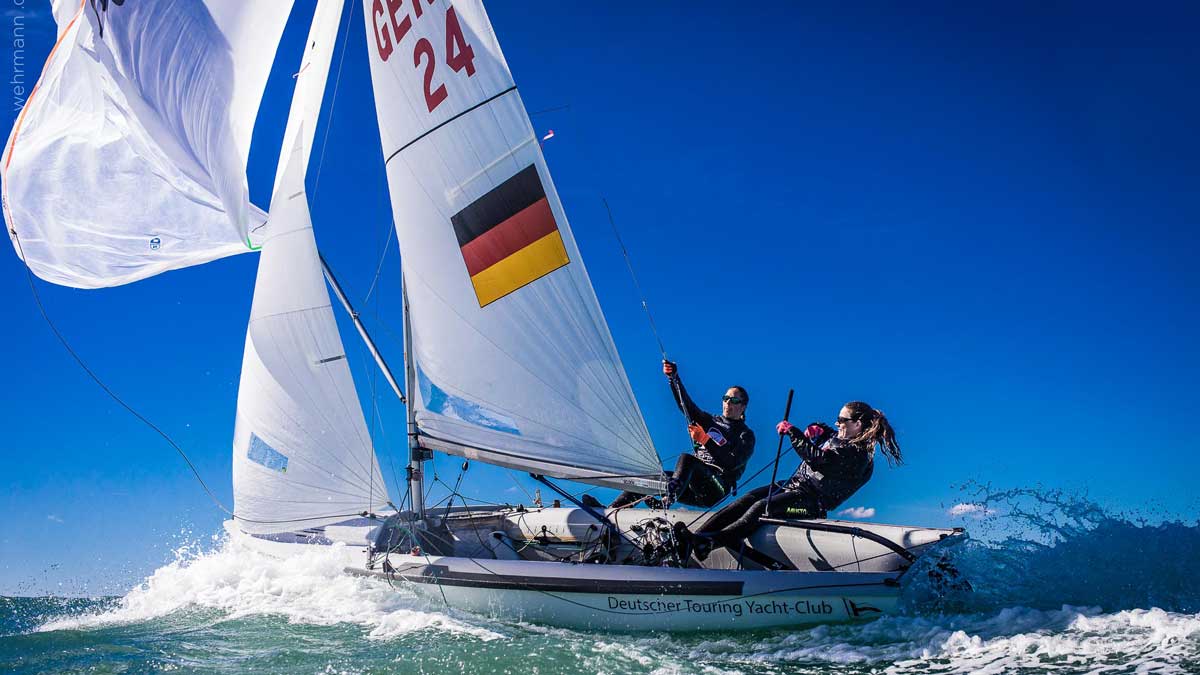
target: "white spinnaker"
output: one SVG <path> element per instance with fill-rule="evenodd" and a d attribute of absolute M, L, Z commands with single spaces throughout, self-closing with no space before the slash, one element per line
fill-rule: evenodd
<path fill-rule="evenodd" d="M 379 512 L 389 500 L 372 447 L 323 278 L 304 189 L 304 162 L 300 142 L 285 159 L 286 169 L 271 203 L 272 224 L 261 253 L 238 396 L 233 465 L 235 511 L 240 529 L 254 534 L 289 531 L 342 521 L 364 511 Z"/>
<path fill-rule="evenodd" d="M 469 0 L 405 3 L 393 14 L 386 3 L 364 0 L 366 30 L 378 120 L 409 304 L 419 391 L 411 392 L 423 446 L 555 476 L 614 485 L 662 478 L 661 466 L 552 183 L 533 130 L 482 4 Z M 452 217 L 522 176 L 543 192 L 568 263 L 511 292 L 487 295 L 476 287 Z"/>
<path fill-rule="evenodd" d="M 291 0 L 248 2 L 244 0 L 167 0 L 143 1 L 55 0 L 53 12 L 61 34 L 8 139 L 2 161 L 4 216 L 19 238 L 13 245 L 36 275 L 54 283 L 83 288 L 119 285 L 171 270 L 254 249 L 265 215 L 249 202 L 246 169 L 252 133 L 266 81 L 292 4 Z"/>

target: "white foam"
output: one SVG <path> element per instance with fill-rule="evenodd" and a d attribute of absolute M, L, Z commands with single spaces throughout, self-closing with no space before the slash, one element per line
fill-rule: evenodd
<path fill-rule="evenodd" d="M 1114 664 L 1121 664 L 1121 671 L 1181 673 L 1200 656 L 1200 616 L 1166 612 L 1160 609 L 1134 610 L 1105 614 L 1097 608 L 1064 607 L 1054 611 L 1012 608 L 989 614 L 883 618 L 867 624 L 821 626 L 801 631 L 773 634 L 747 642 L 734 636 L 691 643 L 683 635 L 666 638 L 597 641 L 597 653 L 616 655 L 640 664 L 655 663 L 663 673 L 679 668 L 692 673 L 702 665 L 707 668 L 774 668 L 793 669 L 802 664 L 824 671 L 829 669 L 894 673 L 1007 673 L 1021 670 L 1037 672 L 1061 670 L 1103 672 Z"/>
<path fill-rule="evenodd" d="M 55 620 L 39 627 L 39 631 L 82 629 L 150 620 L 190 608 L 219 609 L 228 620 L 257 614 L 284 616 L 291 622 L 318 625 L 348 623 L 366 626 L 370 638 L 387 638 L 429 628 L 468 634 L 488 641 L 502 635 L 452 615 L 419 599 L 401 587 L 393 587 L 376 579 L 346 575 L 338 546 L 314 547 L 306 553 L 283 560 L 271 558 L 227 540 L 215 551 L 198 554 L 186 546 L 176 551 L 176 560 L 158 570 L 123 597 L 112 610 Z"/>

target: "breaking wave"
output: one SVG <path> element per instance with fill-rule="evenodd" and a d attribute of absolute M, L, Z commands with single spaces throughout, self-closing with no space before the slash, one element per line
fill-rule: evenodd
<path fill-rule="evenodd" d="M 965 524 L 972 538 L 945 550 L 942 557 L 970 583 L 972 591 L 939 593 L 946 585 L 932 582 L 927 574 L 910 574 L 904 597 L 910 614 L 993 612 L 1012 607 L 1055 609 L 1064 605 L 1098 607 L 1108 611 L 1156 608 L 1178 613 L 1200 613 L 1200 577 L 1195 566 L 1200 557 L 1200 525 L 1162 518 L 1152 525 L 1146 517 L 1110 512 L 1083 496 L 1064 491 L 1027 488 L 992 491 L 986 486 L 966 486 L 972 493 Z M 925 571 L 938 560 L 921 560 Z"/>

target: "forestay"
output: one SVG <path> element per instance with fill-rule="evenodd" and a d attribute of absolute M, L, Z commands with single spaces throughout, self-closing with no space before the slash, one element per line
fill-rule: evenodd
<path fill-rule="evenodd" d="M 36 275 L 54 283 L 84 288 L 120 285 L 166 271 L 252 250 L 266 215 L 249 203 L 246 170 L 251 138 L 265 84 L 292 4 L 291 0 L 248 2 L 244 0 L 165 0 L 125 2 L 90 0 L 55 0 L 54 13 L 60 36 L 7 141 L 2 164 L 4 216 L 17 235 L 14 245 Z"/>
<path fill-rule="evenodd" d="M 364 0 L 366 32 L 379 125 L 410 311 L 418 391 L 413 392 L 421 445 L 498 464 L 587 482 L 652 489 L 661 483 L 661 466 L 598 303 L 529 120 L 483 7 L 477 1 L 394 2 Z"/>

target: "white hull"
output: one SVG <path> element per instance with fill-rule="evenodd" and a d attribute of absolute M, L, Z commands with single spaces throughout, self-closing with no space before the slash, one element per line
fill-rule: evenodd
<path fill-rule="evenodd" d="M 343 543 L 335 549 L 343 556 L 347 572 L 403 584 L 417 594 L 433 602 L 495 618 L 577 628 L 630 631 L 742 630 L 867 620 L 895 610 L 899 599 L 899 578 L 907 567 L 906 561 L 874 542 L 856 537 L 788 528 L 765 527 L 748 541 L 750 546 L 793 561 L 796 570 L 738 569 L 733 554 L 717 550 L 702 569 L 694 558 L 688 568 L 624 564 L 589 564 L 529 559 L 488 548 L 488 540 L 466 530 L 454 529 L 464 555 L 449 556 L 392 552 L 369 563 L 369 543 L 378 527 L 362 520 L 355 526 L 325 528 L 321 536 L 283 535 L 271 539 L 243 534 L 231 522 L 226 525 L 231 534 L 255 549 L 277 557 L 295 555 L 316 544 Z M 573 535 L 584 540 L 592 520 L 580 509 L 546 509 L 495 514 L 478 531 L 488 530 L 493 536 L 499 522 L 515 539 L 537 533 L 552 546 L 570 544 Z M 952 531 L 854 523 L 892 536 L 916 555 Z M 657 512 L 641 509 L 617 513 L 616 522 L 625 531 L 632 521 L 658 517 L 688 521 L 699 514 L 686 511 Z M 810 560 L 807 570 L 794 563 L 798 560 Z"/>
<path fill-rule="evenodd" d="M 497 618 L 579 628 L 627 630 L 741 630 L 792 625 L 806 625 L 868 619 L 894 610 L 899 596 L 894 573 L 867 573 L 734 571 L 604 565 L 572 565 L 552 562 L 483 560 L 453 557 L 401 556 L 390 557 L 390 569 L 359 572 L 397 581 L 407 581 L 415 592 L 433 601 L 444 601 L 450 606 Z"/>

